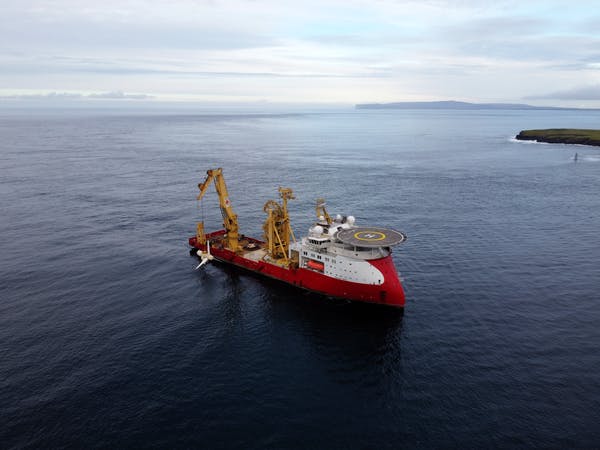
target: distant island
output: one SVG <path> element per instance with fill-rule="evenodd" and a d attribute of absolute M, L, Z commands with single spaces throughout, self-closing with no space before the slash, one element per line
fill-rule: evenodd
<path fill-rule="evenodd" d="M 356 109 L 426 109 L 449 110 L 579 110 L 584 108 L 573 108 L 542 106 L 536 106 L 524 104 L 500 103 L 473 103 L 457 101 L 431 101 L 429 102 L 405 102 L 383 103 L 359 104 L 354 105 Z M 589 111 L 594 109 L 585 109 Z"/>
<path fill-rule="evenodd" d="M 585 145 L 600 146 L 600 130 L 578 129 L 544 129 L 540 130 L 522 130 L 516 137 L 516 139 L 550 143 L 577 144 Z"/>

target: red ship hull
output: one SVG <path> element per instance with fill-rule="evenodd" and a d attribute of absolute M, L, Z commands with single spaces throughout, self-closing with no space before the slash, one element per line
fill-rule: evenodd
<path fill-rule="evenodd" d="M 210 252 L 216 260 L 246 269 L 258 274 L 271 278 L 279 280 L 299 288 L 330 297 L 346 299 L 356 301 L 380 304 L 401 308 L 405 305 L 405 295 L 394 265 L 391 255 L 379 259 L 367 260 L 384 275 L 384 282 L 380 284 L 365 284 L 352 282 L 331 277 L 307 268 L 288 268 L 262 260 L 255 260 L 249 259 L 222 246 L 211 244 Z M 206 246 L 197 244 L 196 237 L 190 237 L 189 242 L 190 246 L 206 252 Z M 218 238 L 222 237 L 225 231 L 221 230 L 206 235 L 207 239 Z M 244 238 L 258 245 L 264 242 L 250 238 Z"/>

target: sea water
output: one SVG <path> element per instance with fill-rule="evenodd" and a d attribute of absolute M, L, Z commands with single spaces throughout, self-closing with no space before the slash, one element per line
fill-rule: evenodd
<path fill-rule="evenodd" d="M 600 113 L 591 111 L 337 111 L 296 113 L 87 111 L 4 110 L 0 115 L 0 193 L 2 200 L 0 239 L 0 444 L 2 448 L 89 447 L 241 448 L 596 447 L 600 439 L 600 148 L 523 142 L 512 139 L 521 129 L 563 127 L 598 128 Z M 264 202 L 277 196 L 278 186 L 293 188 L 297 198 L 289 203 L 295 236 L 303 236 L 314 219 L 315 198 L 326 197 L 328 212 L 356 216 L 357 224 L 390 227 L 406 232 L 408 241 L 394 250 L 393 257 L 406 289 L 405 314 L 387 308 L 330 300 L 218 264 L 194 271 L 198 259 L 189 255 L 187 240 L 201 219 L 209 230 L 221 227 L 217 198 L 212 190 L 199 205 L 195 197 L 208 169 L 222 166 L 242 233 L 261 238 Z"/>

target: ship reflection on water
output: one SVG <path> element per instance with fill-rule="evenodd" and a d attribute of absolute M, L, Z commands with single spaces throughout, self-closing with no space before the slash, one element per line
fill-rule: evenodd
<path fill-rule="evenodd" d="M 256 276 L 224 264 L 212 266 L 212 271 L 207 277 L 222 277 L 221 288 L 227 287 L 219 302 L 218 307 L 231 328 L 228 332 L 247 332 L 250 336 L 255 332 L 270 335 L 270 339 L 264 343 L 264 347 L 274 346 L 272 354 L 315 354 L 320 358 L 327 360 L 332 373 L 343 374 L 342 378 L 354 375 L 357 379 L 368 376 L 371 371 L 378 372 L 370 375 L 380 377 L 383 372 L 398 372 L 401 359 L 401 341 L 404 310 L 382 306 L 329 298 L 288 286 L 278 281 Z M 287 350 L 279 347 L 282 342 L 286 342 Z M 293 349 L 294 343 L 301 348 Z"/>

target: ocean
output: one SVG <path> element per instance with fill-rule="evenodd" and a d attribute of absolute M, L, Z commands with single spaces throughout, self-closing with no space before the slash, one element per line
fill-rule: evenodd
<path fill-rule="evenodd" d="M 596 448 L 600 437 L 600 148 L 518 142 L 512 138 L 522 129 L 564 127 L 599 128 L 600 111 L 339 110 L 272 113 L 138 110 L 4 110 L 0 112 L 0 191 L 2 202 L 0 252 L 0 447 L 5 448 L 453 448 Z M 220 215 L 214 190 L 199 205 L 195 198 L 208 169 L 222 166 L 242 233 L 261 238 L 264 202 L 277 198 L 278 186 L 292 187 L 297 197 L 289 205 L 295 236 L 303 236 L 314 219 L 315 198 L 325 196 L 329 212 L 356 216 L 357 224 L 390 227 L 406 232 L 409 240 L 394 249 L 393 258 L 405 286 L 407 304 L 403 313 L 388 308 L 327 299 L 218 264 L 195 271 L 198 259 L 190 255 L 186 239 L 195 233 L 195 222 L 204 219 L 207 229 L 220 229 Z"/>

